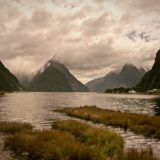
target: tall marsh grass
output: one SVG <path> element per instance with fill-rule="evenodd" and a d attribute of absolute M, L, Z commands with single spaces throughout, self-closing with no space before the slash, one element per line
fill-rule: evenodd
<path fill-rule="evenodd" d="M 5 146 L 10 148 L 12 150 L 18 155 L 23 155 L 23 153 L 28 153 L 28 157 L 27 155 L 28 160 L 94 160 L 98 159 L 97 155 L 92 148 L 91 148 L 76 140 L 74 136 L 66 132 L 63 132 L 55 130 L 49 130 L 47 131 L 41 131 L 29 132 L 23 131 L 25 132 L 20 132 L 12 136 L 7 137 L 5 142 Z"/>
<path fill-rule="evenodd" d="M 58 121 L 53 124 L 53 129 L 49 130 L 41 130 L 43 131 L 37 130 L 38 131 L 32 130 L 32 126 L 28 124 L 24 124 L 13 122 L 13 124 L 10 122 L 1 122 L 0 125 L 1 130 L 4 133 L 8 133 L 5 139 L 5 148 L 14 151 L 15 155 L 19 158 L 23 160 L 157 160 L 150 151 L 142 152 L 138 152 L 133 150 L 126 152 L 123 151 L 123 141 L 121 137 L 114 133 L 105 129 L 95 128 L 83 123 L 71 120 L 67 120 L 63 121 Z"/>
<path fill-rule="evenodd" d="M 32 130 L 33 126 L 31 124 L 27 123 L 12 122 L 0 122 L 0 132 L 7 133 L 11 133 L 11 134 L 24 130 Z"/>
<path fill-rule="evenodd" d="M 123 150 L 123 141 L 121 137 L 116 134 L 111 132 L 106 129 L 100 129 L 94 128 L 80 122 L 70 120 L 66 121 L 58 121 L 53 124 L 53 130 L 36 131 L 32 130 L 31 125 L 27 124 L 22 124 L 14 122 L 13 124 L 9 122 L 3 122 L 0 126 L 2 132 L 6 133 L 10 133 L 5 139 L 5 148 L 14 151 L 15 154 L 20 157 L 23 157 L 23 155 L 26 155 L 25 159 L 30 160 L 98 160 L 105 160 L 109 157 L 113 157 L 116 154 Z"/>
<path fill-rule="evenodd" d="M 155 138 L 160 139 L 160 117 L 154 116 L 144 115 L 133 113 L 123 113 L 119 111 L 106 110 L 98 108 L 94 106 L 83 106 L 85 107 L 75 108 L 66 108 L 58 110 L 56 111 L 65 113 L 70 116 L 76 117 L 87 120 L 90 120 L 97 123 L 101 123 L 107 126 L 121 127 L 122 128 L 125 130 L 129 129 L 134 132 L 138 134 L 141 134 L 145 136 Z"/>
<path fill-rule="evenodd" d="M 62 131 L 67 131 L 74 135 L 80 142 L 84 143 L 92 148 L 94 148 L 95 152 L 97 152 L 100 158 L 101 157 L 112 157 L 116 154 L 123 150 L 123 140 L 120 136 L 115 133 L 112 132 L 107 129 L 98 128 L 92 127 L 88 125 L 77 121 L 71 120 L 65 120 L 63 121 L 58 121 L 53 124 L 53 128 L 58 129 Z"/>

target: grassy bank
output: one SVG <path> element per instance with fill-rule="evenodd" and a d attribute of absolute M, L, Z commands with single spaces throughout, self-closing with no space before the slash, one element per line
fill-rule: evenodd
<path fill-rule="evenodd" d="M 27 159 L 30 160 L 81 160 L 93 160 L 98 158 L 96 153 L 94 152 L 92 148 L 89 147 L 84 145 L 84 144 L 77 141 L 74 136 L 66 132 L 63 132 L 55 130 L 47 130 L 49 131 L 44 131 L 24 132 L 20 132 L 14 135 L 7 138 L 5 142 L 6 146 L 7 147 L 8 147 L 16 153 L 16 155 L 24 155 L 24 152 L 27 156 Z"/>
<path fill-rule="evenodd" d="M 145 136 L 160 139 L 160 117 L 155 116 L 143 115 L 132 113 L 123 113 L 118 111 L 106 110 L 98 108 L 94 106 L 84 106 L 86 107 L 74 108 L 66 108 L 58 110 L 56 111 L 66 113 L 67 115 L 76 117 L 87 120 L 90 120 L 97 123 L 101 123 L 107 126 L 111 126 L 124 128 L 124 130 L 130 129 L 132 131 L 138 134 L 141 134 Z"/>
<path fill-rule="evenodd" d="M 159 160 L 154 158 L 150 151 L 142 152 L 138 152 L 134 150 L 126 152 L 123 152 L 123 141 L 121 137 L 114 133 L 105 129 L 101 129 L 89 126 L 80 122 L 75 121 L 71 120 L 66 120 L 64 121 L 58 121 L 54 123 L 51 130 L 36 131 L 32 130 L 32 126 L 28 124 L 17 123 L 13 122 L 14 123 L 0 122 L 0 132 L 7 133 L 5 141 L 5 148 L 12 150 L 15 153 L 16 157 L 20 157 L 20 159 L 31 160 Z"/>
<path fill-rule="evenodd" d="M 0 132 L 10 134 L 14 134 L 14 133 L 26 130 L 32 130 L 33 126 L 28 123 L 24 123 L 12 122 L 0 122 Z"/>
<path fill-rule="evenodd" d="M 94 152 L 98 155 L 99 159 L 104 159 L 107 157 L 112 157 L 121 151 L 122 151 L 123 145 L 123 141 L 121 137 L 115 133 L 112 132 L 106 129 L 103 129 L 92 127 L 86 124 L 83 124 L 83 123 L 71 120 L 67 120 L 65 121 L 61 121 L 55 122 L 52 127 L 61 131 L 66 131 L 70 133 L 75 136 L 77 140 L 85 144 L 94 150 Z"/>
<path fill-rule="evenodd" d="M 14 151 L 18 155 L 22 155 L 26 153 L 29 160 L 87 160 L 106 160 L 107 157 L 112 157 L 123 151 L 123 141 L 121 137 L 116 134 L 111 132 L 106 129 L 100 129 L 94 128 L 82 123 L 74 121 L 58 121 L 53 124 L 53 130 L 37 131 L 26 130 L 18 132 L 17 133 L 7 137 L 5 142 L 5 146 L 10 149 Z"/>

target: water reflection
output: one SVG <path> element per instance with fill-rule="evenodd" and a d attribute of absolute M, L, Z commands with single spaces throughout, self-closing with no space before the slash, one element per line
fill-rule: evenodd
<path fill-rule="evenodd" d="M 160 116 L 160 97 L 156 97 L 158 98 L 153 99 L 155 105 L 154 108 L 155 114 L 156 116 Z"/>
<path fill-rule="evenodd" d="M 126 112 L 131 112 L 154 115 L 154 111 L 153 108 L 155 103 L 151 100 L 157 97 L 150 95 L 140 95 L 136 94 L 132 95 L 128 94 L 125 95 L 121 94 L 110 94 L 88 93 L 12 93 L 10 94 L 6 94 L 0 98 L 0 121 L 12 121 L 29 122 L 39 128 L 43 128 L 50 125 L 53 119 L 57 119 L 62 118 L 57 116 L 57 114 L 53 113 L 53 110 L 58 107 L 77 107 L 85 105 L 95 105 L 102 108 L 107 109 L 118 110 Z"/>

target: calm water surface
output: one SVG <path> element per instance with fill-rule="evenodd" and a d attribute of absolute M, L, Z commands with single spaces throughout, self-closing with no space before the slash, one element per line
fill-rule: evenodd
<path fill-rule="evenodd" d="M 99 107 L 108 109 L 139 113 L 152 115 L 155 114 L 154 106 L 158 103 L 154 100 L 158 96 L 131 94 L 126 95 L 114 94 L 87 93 L 13 93 L 9 94 L 0 97 L 0 121 L 11 121 L 28 122 L 33 124 L 36 128 L 41 129 L 50 128 L 51 124 L 56 120 L 66 119 L 71 118 L 63 114 L 54 112 L 54 109 L 62 107 L 77 107 L 85 105 L 95 105 Z M 160 141 L 153 139 L 148 139 L 142 136 L 137 135 L 130 131 L 126 132 L 118 128 L 110 128 L 117 132 L 124 138 L 125 144 L 125 149 L 132 148 L 140 148 L 138 149 L 152 148 L 155 155 L 160 157 Z M 88 123 L 87 121 L 83 123 Z M 101 127 L 101 125 L 97 125 Z"/>
<path fill-rule="evenodd" d="M 154 109 L 153 111 L 154 103 L 153 98 L 154 100 L 155 96 L 145 95 L 129 94 L 131 95 L 110 94 L 89 93 L 13 93 L 9 94 L 0 97 L 0 121 L 14 121 L 29 122 L 35 125 L 36 127 L 41 128 L 45 127 L 50 124 L 53 120 L 59 119 L 63 119 L 62 115 L 52 112 L 58 107 L 77 107 L 85 105 L 95 105 L 99 107 L 104 108 L 116 110 L 133 112 L 147 114 L 154 114 Z"/>

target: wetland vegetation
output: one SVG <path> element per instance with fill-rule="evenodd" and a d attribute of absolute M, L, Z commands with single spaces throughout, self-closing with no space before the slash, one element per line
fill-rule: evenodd
<path fill-rule="evenodd" d="M 122 137 L 112 131 L 105 129 L 93 127 L 84 123 L 73 120 L 64 120 L 62 121 L 57 121 L 52 124 L 52 129 L 48 130 L 33 130 L 33 127 L 29 124 L 25 123 L 9 122 L 4 122 L 0 123 L 0 132 L 4 132 L 2 133 L 5 134 L 5 149 L 11 150 L 15 153 L 15 157 L 22 160 L 98 160 L 155 160 L 159 160 L 153 156 L 152 151 L 148 150 L 149 151 L 141 151 L 139 152 L 135 150 L 129 150 L 124 153 L 123 147 L 124 143 Z"/>
<path fill-rule="evenodd" d="M 128 129 L 138 134 L 142 134 L 143 135 L 151 138 L 155 138 L 160 139 L 160 126 L 159 128 L 160 121 L 160 117 L 156 116 L 145 115 L 133 113 L 129 113 L 117 111 L 107 110 L 102 109 L 98 108 L 95 106 L 83 106 L 85 107 L 75 108 L 66 108 L 58 110 L 56 111 L 66 113 L 67 115 L 83 119 L 88 120 L 90 120 L 96 123 L 100 123 L 105 125 L 108 126 L 119 127 L 125 129 L 123 130 L 128 130 Z"/>

